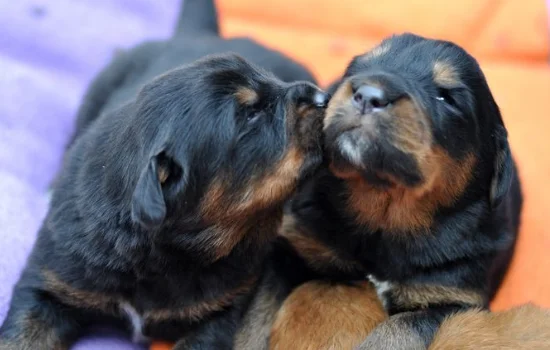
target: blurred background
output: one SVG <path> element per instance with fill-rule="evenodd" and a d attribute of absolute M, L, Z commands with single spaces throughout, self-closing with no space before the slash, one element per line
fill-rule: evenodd
<path fill-rule="evenodd" d="M 392 33 L 408 31 L 434 38 L 451 40 L 463 46 L 480 61 L 502 112 L 509 131 L 511 145 L 519 166 L 526 198 L 521 235 L 513 263 L 504 285 L 493 305 L 495 310 L 531 301 L 550 308 L 550 145 L 549 0 L 465 0 L 457 1 L 425 0 L 421 1 L 381 0 L 217 0 L 224 36 L 250 36 L 267 45 L 285 52 L 308 66 L 323 87 L 339 76 L 353 56 L 364 52 Z M 12 286 L 19 274 L 47 207 L 47 187 L 60 163 L 62 150 L 72 130 L 74 115 L 87 84 L 118 50 L 128 48 L 143 40 L 168 38 L 179 10 L 180 0 L 0 0 L 0 166 L 0 320 L 4 318 Z"/>

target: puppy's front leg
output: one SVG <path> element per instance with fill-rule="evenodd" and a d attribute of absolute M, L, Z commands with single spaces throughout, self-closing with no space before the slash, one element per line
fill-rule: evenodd
<path fill-rule="evenodd" d="M 73 310 L 57 302 L 46 293 L 38 290 L 30 289 L 15 289 L 10 309 L 6 319 L 0 328 L 0 350 L 66 350 L 76 340 L 80 329 Z"/>

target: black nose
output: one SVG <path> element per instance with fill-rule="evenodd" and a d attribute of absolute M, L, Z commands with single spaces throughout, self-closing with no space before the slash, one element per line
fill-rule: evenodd
<path fill-rule="evenodd" d="M 353 98 L 353 103 L 356 108 L 363 114 L 370 110 L 384 108 L 388 106 L 389 102 L 385 93 L 383 90 L 377 87 L 369 85 L 363 85 L 354 93 Z"/>
<path fill-rule="evenodd" d="M 316 107 L 322 108 L 326 108 L 328 104 L 330 97 L 330 95 L 324 92 L 320 91 L 316 91 L 313 97 L 313 102 Z"/>

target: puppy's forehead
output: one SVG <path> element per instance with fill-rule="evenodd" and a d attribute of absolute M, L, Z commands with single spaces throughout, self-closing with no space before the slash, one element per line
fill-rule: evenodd
<path fill-rule="evenodd" d="M 452 87 L 460 84 L 461 78 L 466 72 L 475 70 L 475 61 L 460 47 L 450 42 L 428 39 L 413 35 L 390 37 L 365 54 L 357 57 L 350 68 L 349 75 L 362 73 L 369 70 L 378 71 L 387 71 L 399 74 L 409 75 L 413 78 L 426 78 L 431 77 L 435 84 L 447 87 Z"/>
<path fill-rule="evenodd" d="M 205 65 L 199 66 L 196 70 L 198 74 L 206 78 L 207 83 L 211 85 L 215 88 L 221 88 L 224 90 L 230 87 L 234 90 L 245 87 L 256 90 L 262 85 L 269 85 L 275 83 L 275 79 L 273 75 L 239 56 L 235 55 L 223 55 L 212 57 L 208 60 L 203 61 Z"/>

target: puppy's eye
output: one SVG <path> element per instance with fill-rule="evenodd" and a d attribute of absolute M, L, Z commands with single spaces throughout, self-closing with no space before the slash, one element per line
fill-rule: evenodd
<path fill-rule="evenodd" d="M 454 105 L 454 101 L 448 89 L 440 88 L 439 87 L 438 92 L 436 97 L 436 100 L 447 103 L 447 104 Z"/>
<path fill-rule="evenodd" d="M 260 119 L 264 116 L 265 113 L 262 111 L 253 111 L 249 113 L 247 117 L 247 122 L 249 123 L 253 123 Z"/>

